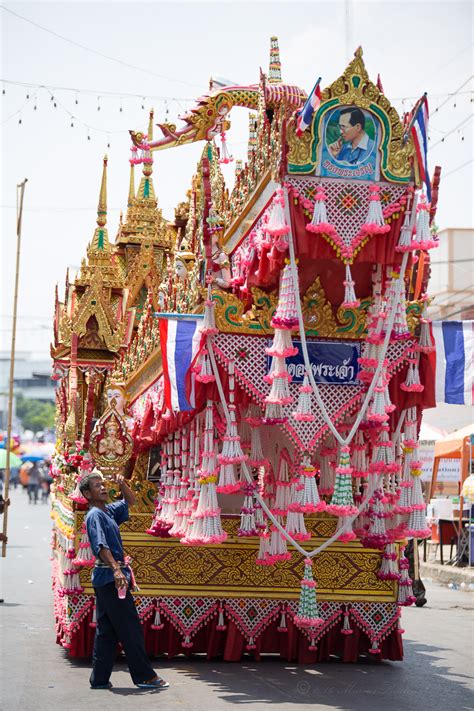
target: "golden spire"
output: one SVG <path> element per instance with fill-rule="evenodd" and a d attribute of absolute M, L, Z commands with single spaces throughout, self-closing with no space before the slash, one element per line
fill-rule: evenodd
<path fill-rule="evenodd" d="M 110 253 L 113 250 L 108 238 L 108 232 L 106 228 L 107 218 L 107 166 L 108 158 L 104 155 L 103 164 L 103 168 L 100 192 L 97 214 L 97 226 L 92 240 L 88 247 L 87 252 L 89 258 L 89 262 L 96 257 L 102 255 Z"/>
<path fill-rule="evenodd" d="M 281 69 L 280 55 L 279 50 L 278 39 L 276 36 L 272 36 L 270 42 L 271 42 L 270 51 L 270 56 L 268 78 L 268 84 L 278 84 L 282 82 Z"/>
<path fill-rule="evenodd" d="M 154 115 L 154 111 L 153 107 L 150 111 L 149 115 L 148 134 L 148 142 L 151 142 L 153 139 L 153 123 Z"/>
<path fill-rule="evenodd" d="M 135 167 L 134 163 L 130 160 L 130 175 L 129 186 L 128 203 L 128 207 L 132 206 L 135 199 L 135 178 L 134 171 Z"/>
<path fill-rule="evenodd" d="M 103 168 L 101 185 L 98 208 L 97 215 L 97 223 L 99 227 L 105 227 L 107 220 L 107 166 L 108 158 L 105 154 L 103 161 Z"/>

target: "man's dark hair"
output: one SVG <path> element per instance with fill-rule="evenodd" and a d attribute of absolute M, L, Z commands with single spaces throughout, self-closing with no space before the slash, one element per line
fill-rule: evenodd
<path fill-rule="evenodd" d="M 360 124 L 362 129 L 365 129 L 365 116 L 363 112 L 360 108 L 354 107 L 348 107 L 348 108 L 341 110 L 340 116 L 347 114 L 351 115 L 349 119 L 351 125 L 354 126 L 358 123 Z"/>
<path fill-rule="evenodd" d="M 85 475 L 80 481 L 78 485 L 80 492 L 84 496 L 85 491 L 90 491 L 90 484 L 91 480 L 98 478 L 99 479 L 103 479 L 102 475 L 100 471 L 95 468 L 93 471 Z"/>

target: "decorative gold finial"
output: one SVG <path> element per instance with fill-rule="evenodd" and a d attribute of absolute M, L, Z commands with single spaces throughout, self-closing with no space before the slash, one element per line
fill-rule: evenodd
<path fill-rule="evenodd" d="M 128 203 L 128 207 L 132 206 L 135 199 L 135 178 L 134 173 L 135 167 L 134 163 L 130 160 L 130 175 L 129 186 Z"/>
<path fill-rule="evenodd" d="M 153 107 L 150 111 L 149 115 L 148 134 L 148 142 L 151 142 L 153 139 L 153 123 L 154 115 L 154 111 Z"/>
<path fill-rule="evenodd" d="M 268 84 L 278 84 L 282 82 L 281 71 L 281 65 L 278 41 L 278 37 L 272 36 L 270 40 L 271 44 L 270 49 L 270 59 L 269 63 Z"/>
<path fill-rule="evenodd" d="M 100 227 L 105 227 L 107 220 L 107 165 L 108 159 L 106 154 L 103 160 L 103 169 L 100 193 L 98 206 L 97 217 L 97 225 Z"/>

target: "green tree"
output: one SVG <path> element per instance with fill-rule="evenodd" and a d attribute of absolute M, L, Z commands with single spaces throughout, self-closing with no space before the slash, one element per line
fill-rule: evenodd
<path fill-rule="evenodd" d="M 16 396 L 16 414 L 21 421 L 25 429 L 29 429 L 35 432 L 54 427 L 55 413 L 55 407 L 53 403 L 49 402 L 42 402 L 37 400 L 25 398 L 22 393 Z"/>

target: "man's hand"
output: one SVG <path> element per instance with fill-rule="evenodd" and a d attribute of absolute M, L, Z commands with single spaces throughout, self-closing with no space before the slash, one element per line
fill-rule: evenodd
<path fill-rule="evenodd" d="M 114 579 L 117 590 L 119 590 L 128 586 L 128 582 L 125 576 L 121 570 L 120 568 L 116 568 L 115 570 L 114 568 Z"/>
<path fill-rule="evenodd" d="M 337 157 L 342 148 L 343 144 L 342 138 L 339 138 L 333 143 L 327 146 L 330 152 L 334 158 L 338 158 Z"/>
<path fill-rule="evenodd" d="M 8 543 L 8 537 L 2 533 L 0 533 L 0 542 Z"/>
<path fill-rule="evenodd" d="M 124 476 L 117 473 L 114 478 L 114 479 L 118 485 L 125 500 L 130 506 L 134 505 L 136 501 L 135 493 L 130 489 Z"/>

